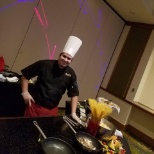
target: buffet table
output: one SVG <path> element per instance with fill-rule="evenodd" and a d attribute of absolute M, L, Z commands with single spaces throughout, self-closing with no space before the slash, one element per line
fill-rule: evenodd
<path fill-rule="evenodd" d="M 123 137 L 119 137 L 120 140 L 123 145 L 123 147 L 126 151 L 126 154 L 131 154 L 130 148 L 126 139 L 124 138 L 126 137 L 121 138 Z M 66 101 L 65 104 L 65 113 L 66 115 L 70 115 L 71 114 L 71 110 L 70 101 Z M 85 111 L 87 115 L 88 113 L 89 115 L 90 111 L 88 108 L 86 109 L 85 104 L 85 101 L 79 101 L 80 105 L 82 105 L 86 110 L 87 111 Z M 76 111 L 79 117 L 80 113 L 80 110 L 77 106 L 77 111 Z"/>
<path fill-rule="evenodd" d="M 34 126 L 33 121 L 37 121 L 39 125 L 42 129 L 43 130 L 47 137 L 57 137 L 64 140 L 73 146 L 77 154 L 88 154 L 80 148 L 76 143 L 74 139 L 75 136 L 68 126 L 63 120 L 64 119 L 60 116 L 58 117 L 48 117 L 28 118 L 24 118 L 0 119 L 0 153 L 5 154 L 43 154 L 43 152 L 40 141 L 39 143 L 38 141 L 39 135 L 40 134 L 36 127 Z M 124 137 L 122 140 L 123 146 L 126 150 L 126 154 L 130 154 L 130 150 L 127 142 Z"/>

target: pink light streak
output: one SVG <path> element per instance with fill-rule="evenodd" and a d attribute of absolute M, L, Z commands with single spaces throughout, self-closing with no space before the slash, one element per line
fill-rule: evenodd
<path fill-rule="evenodd" d="M 45 32 L 46 41 L 48 49 L 49 57 L 51 53 L 50 52 L 50 46 L 48 38 L 46 33 Z"/>
<path fill-rule="evenodd" d="M 56 51 L 57 46 L 55 45 L 53 50 L 51 54 L 51 51 L 48 37 L 45 30 L 48 26 L 48 21 L 47 21 L 44 9 L 42 1 L 40 0 L 42 12 L 43 12 L 44 19 L 45 23 L 43 21 L 39 12 L 37 8 L 34 8 L 35 14 L 36 12 L 37 17 L 40 22 L 41 26 L 42 25 L 45 36 L 48 49 L 48 53 L 49 53 L 50 60 L 53 59 L 54 55 Z"/>
<path fill-rule="evenodd" d="M 40 15 L 38 9 L 36 8 L 34 8 L 36 14 L 42 26 L 45 27 Z"/>
<path fill-rule="evenodd" d="M 48 27 L 48 23 L 46 17 L 46 16 L 42 2 L 43 1 L 40 1 L 42 10 L 43 12 L 44 17 L 46 25 L 46 29 Z"/>
<path fill-rule="evenodd" d="M 57 49 L 56 45 L 55 45 L 51 55 L 50 58 L 50 60 L 52 60 L 56 51 L 56 47 Z"/>

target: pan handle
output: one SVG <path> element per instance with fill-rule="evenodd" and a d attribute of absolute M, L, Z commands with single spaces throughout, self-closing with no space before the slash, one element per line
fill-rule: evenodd
<path fill-rule="evenodd" d="M 38 124 L 37 121 L 33 121 L 33 123 L 37 128 L 45 140 L 47 137 L 46 136 Z"/>

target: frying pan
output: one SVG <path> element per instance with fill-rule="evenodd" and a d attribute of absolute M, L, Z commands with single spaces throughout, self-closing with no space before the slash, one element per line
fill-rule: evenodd
<path fill-rule="evenodd" d="M 36 121 L 33 121 L 33 123 L 37 128 L 43 137 L 44 139 L 42 143 L 42 147 L 45 153 L 46 154 L 76 154 L 75 150 L 73 149 L 71 145 L 70 145 L 66 142 L 58 138 L 52 137 L 48 137 L 48 139 Z"/>
<path fill-rule="evenodd" d="M 75 138 L 79 146 L 84 150 L 91 153 L 97 153 L 101 151 L 102 150 L 102 146 L 101 144 L 96 138 L 89 134 L 81 131 L 76 132 L 75 130 L 71 125 L 65 118 L 64 120 L 72 130 L 75 134 Z M 92 143 L 93 147 L 95 147 L 94 149 L 90 148 L 89 148 L 83 144 L 81 144 L 83 143 L 79 141 L 81 138 L 87 140 Z"/>

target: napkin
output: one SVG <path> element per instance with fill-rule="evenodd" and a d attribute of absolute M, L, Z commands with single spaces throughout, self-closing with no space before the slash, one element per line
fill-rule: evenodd
<path fill-rule="evenodd" d="M 6 80 L 10 82 L 17 82 L 19 79 L 16 77 L 6 77 Z"/>
<path fill-rule="evenodd" d="M 123 135 L 122 132 L 116 129 L 115 133 L 113 134 L 116 136 L 122 137 L 123 139 Z"/>
<path fill-rule="evenodd" d="M 0 81 L 2 82 L 6 81 L 6 78 L 2 75 L 4 74 L 0 74 Z"/>

